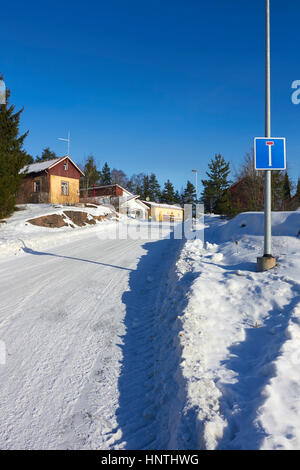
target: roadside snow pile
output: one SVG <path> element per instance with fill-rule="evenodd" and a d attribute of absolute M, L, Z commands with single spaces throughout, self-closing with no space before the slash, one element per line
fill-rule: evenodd
<path fill-rule="evenodd" d="M 259 212 L 250 212 L 248 213 L 242 213 L 224 225 L 223 225 L 217 229 L 217 236 L 219 237 L 219 241 L 227 241 L 233 238 L 237 239 L 246 234 L 248 235 L 263 236 L 264 234 L 264 214 Z M 272 234 L 275 236 L 288 236 L 295 237 L 300 235 L 300 211 L 294 212 L 272 212 Z"/>
<path fill-rule="evenodd" d="M 28 205 L 18 206 L 18 210 L 10 217 L 0 224 L 0 259 L 9 255 L 16 255 L 22 253 L 24 246 L 31 248 L 40 248 L 67 242 L 68 237 L 73 239 L 78 236 L 80 236 L 88 230 L 98 230 L 99 224 L 107 220 L 116 220 L 118 215 L 109 208 L 102 206 L 91 206 L 87 207 L 55 205 L 47 204 L 26 204 Z"/>
<path fill-rule="evenodd" d="M 278 236 L 274 238 L 274 250 L 280 254 L 277 267 L 266 273 L 256 273 L 256 256 L 261 254 L 263 240 L 260 234 L 262 216 L 258 214 L 242 214 L 226 224 L 215 218 L 207 218 L 206 243 L 196 240 L 187 242 L 177 264 L 179 278 L 185 282 L 188 293 L 186 306 L 178 319 L 182 360 L 177 373 L 179 391 L 178 395 L 186 394 L 182 404 L 181 418 L 172 431 L 172 439 L 179 449 L 189 448 L 189 436 L 196 435 L 197 447 L 204 449 L 300 449 L 300 441 L 300 241 L 296 236 L 300 221 L 300 213 L 273 213 L 273 224 Z M 239 240 L 236 244 L 232 239 L 236 239 L 236 231 L 239 231 Z M 240 229 L 242 221 L 246 226 Z M 247 233 L 242 236 L 242 229 Z"/>

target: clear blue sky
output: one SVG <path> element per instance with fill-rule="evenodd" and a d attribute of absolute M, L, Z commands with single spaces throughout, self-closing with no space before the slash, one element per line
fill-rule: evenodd
<path fill-rule="evenodd" d="M 128 174 L 155 171 L 162 183 L 169 177 L 178 189 L 185 185 L 187 179 L 193 179 L 192 168 L 199 169 L 199 178 L 203 177 L 209 160 L 219 151 L 236 169 L 252 144 L 253 136 L 264 136 L 264 0 L 239 1 L 235 0 L 152 0 L 44 1 L 27 1 L 4 2 L 1 7 L 1 23 L 0 34 L 1 46 L 0 67 L 7 85 L 12 91 L 11 101 L 18 107 L 25 106 L 22 118 L 22 130 L 31 130 L 24 148 L 35 157 L 47 145 L 60 155 L 66 154 L 66 145 L 56 139 L 65 136 L 71 131 L 71 157 L 80 164 L 89 154 L 93 153 L 100 168 L 106 160 L 110 166 L 122 169 Z M 271 0 L 272 18 L 272 136 L 286 136 L 288 140 L 288 165 L 294 181 L 300 174 L 299 162 L 300 150 L 300 105 L 296 106 L 291 103 L 291 82 L 300 78 L 299 24 L 300 20 L 300 4 L 294 0 Z"/>

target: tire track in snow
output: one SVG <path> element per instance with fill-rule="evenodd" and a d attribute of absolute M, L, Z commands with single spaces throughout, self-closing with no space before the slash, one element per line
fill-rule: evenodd
<path fill-rule="evenodd" d="M 130 291 L 124 293 L 123 300 L 126 306 L 126 315 L 125 319 L 126 333 L 123 339 L 123 358 L 119 386 L 120 395 L 117 416 L 118 424 L 113 433 L 108 436 L 111 448 L 118 449 L 162 449 L 167 447 L 169 438 L 169 404 L 166 398 L 171 390 L 166 390 L 166 385 L 171 388 L 173 393 L 175 385 L 172 375 L 166 377 L 164 364 L 171 361 L 169 355 L 162 356 L 162 351 L 166 352 L 165 347 L 166 336 L 169 335 L 167 350 L 169 354 L 176 353 L 173 341 L 172 330 L 165 331 L 166 324 L 165 319 L 161 317 L 162 309 L 167 317 L 171 314 L 172 305 L 169 298 L 167 302 L 169 308 L 163 307 L 164 301 L 169 296 L 168 275 L 176 259 L 181 242 L 172 239 L 158 241 L 146 244 L 147 254 L 142 257 L 136 271 L 130 274 Z"/>

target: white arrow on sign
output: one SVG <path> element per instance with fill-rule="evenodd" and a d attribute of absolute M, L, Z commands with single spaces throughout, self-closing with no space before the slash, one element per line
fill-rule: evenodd
<path fill-rule="evenodd" d="M 268 145 L 269 151 L 269 165 L 271 168 L 272 164 L 272 146 L 274 145 L 274 141 L 269 141 L 267 142 L 266 143 L 267 147 Z"/>

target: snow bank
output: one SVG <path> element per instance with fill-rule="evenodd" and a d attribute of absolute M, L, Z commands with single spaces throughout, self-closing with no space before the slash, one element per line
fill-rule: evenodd
<path fill-rule="evenodd" d="M 33 249 L 57 245 L 79 237 L 91 231 L 99 230 L 99 225 L 104 223 L 99 221 L 93 226 L 75 227 L 75 223 L 59 228 L 51 228 L 36 226 L 28 222 L 29 220 L 53 214 L 64 215 L 64 211 L 71 211 L 86 212 L 89 217 L 97 217 L 105 215 L 113 220 L 116 215 L 111 209 L 104 206 L 91 207 L 69 206 L 45 204 L 29 204 L 17 206 L 18 210 L 10 217 L 5 219 L 5 223 L 0 223 L 0 259 L 8 256 L 22 254 L 24 246 Z M 105 221 L 106 226 L 109 221 Z"/>
<path fill-rule="evenodd" d="M 227 223 L 219 219 L 207 217 L 206 243 L 196 240 L 187 242 L 176 266 L 181 285 L 185 285 L 186 304 L 178 317 L 181 360 L 176 373 L 181 411 L 177 424 L 172 429 L 172 442 L 177 448 L 226 449 L 300 449 L 300 403 L 299 399 L 300 387 L 300 241 L 296 236 L 299 230 L 300 213 L 273 213 L 274 247 L 279 252 L 278 265 L 274 270 L 264 273 L 256 273 L 256 257 L 261 251 L 263 243 L 262 215 L 256 213 L 242 214 Z M 282 249 L 288 244 L 288 250 Z"/>
<path fill-rule="evenodd" d="M 259 212 L 248 212 L 246 213 L 242 213 L 233 219 L 217 228 L 217 234 L 219 241 L 226 241 L 239 238 L 245 235 L 264 236 L 264 214 Z M 300 232 L 300 211 L 294 212 L 272 212 L 272 234 L 275 236 L 297 236 Z"/>

